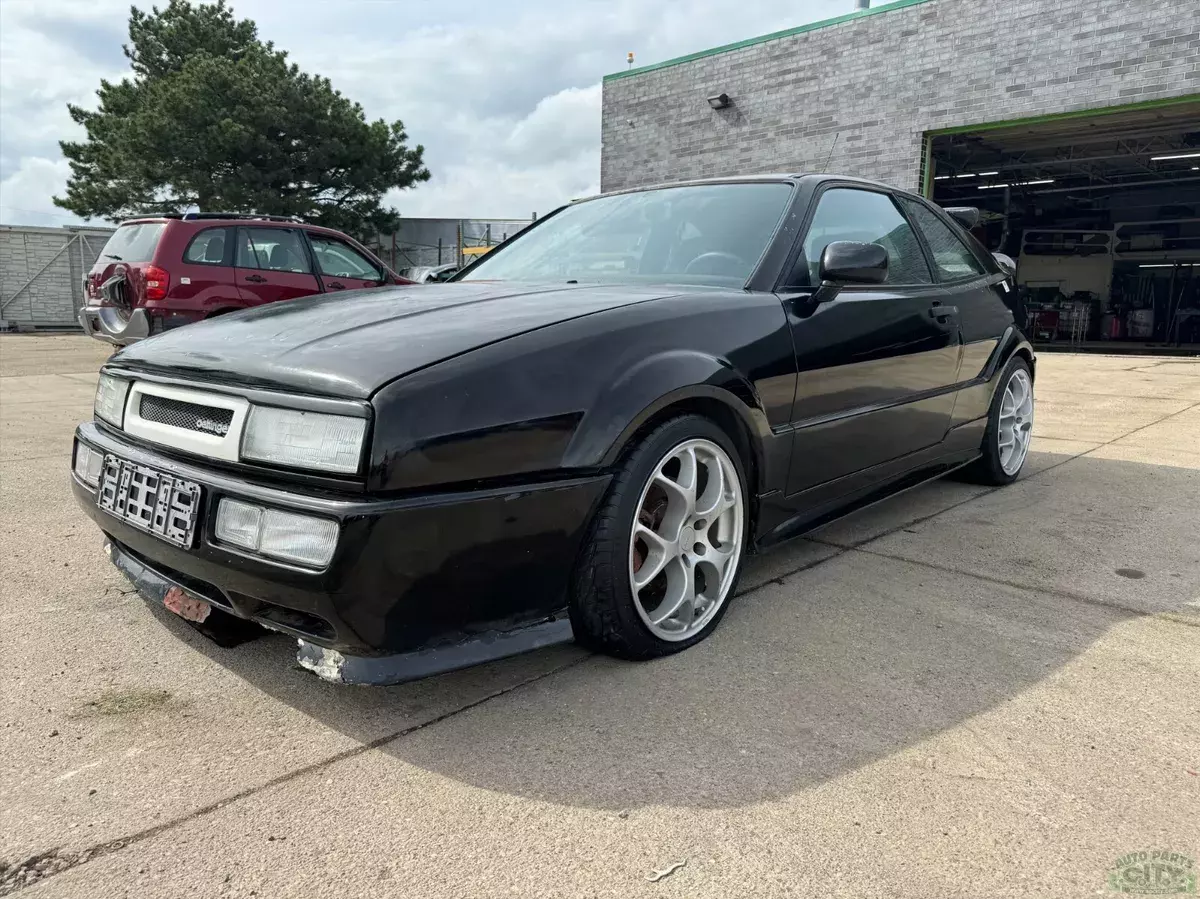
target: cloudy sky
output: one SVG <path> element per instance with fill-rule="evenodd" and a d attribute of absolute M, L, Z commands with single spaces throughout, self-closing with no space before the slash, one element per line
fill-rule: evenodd
<path fill-rule="evenodd" d="M 424 144 L 432 181 L 389 198 L 403 214 L 417 216 L 521 218 L 598 190 L 601 77 L 625 67 L 625 54 L 634 50 L 638 66 L 852 11 L 853 0 L 726 0 L 456 0 L 232 0 L 235 14 L 257 21 L 260 37 L 286 50 L 303 69 L 330 77 L 336 87 L 363 105 L 369 118 L 403 119 L 412 141 Z M 69 102 L 93 107 L 100 78 L 119 79 L 129 70 L 120 48 L 125 39 L 129 0 L 0 0 L 0 223 L 66 225 L 78 220 L 50 202 L 64 188 L 69 171 L 56 142 L 79 136 L 65 109 Z"/>

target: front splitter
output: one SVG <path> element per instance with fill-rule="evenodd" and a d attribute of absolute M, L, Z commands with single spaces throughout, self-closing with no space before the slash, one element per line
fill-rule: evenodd
<path fill-rule="evenodd" d="M 388 655 L 361 656 L 348 654 L 298 638 L 297 662 L 322 679 L 337 684 L 379 686 L 403 683 L 571 641 L 575 638 L 569 620 L 564 611 L 563 616 L 508 630 L 484 632 L 461 642 L 439 645 Z M 163 575 L 111 542 L 106 542 L 105 550 L 116 567 L 144 600 L 168 607 L 167 598 L 173 589 L 191 593 L 187 587 Z M 214 605 L 210 617 L 196 629 L 225 646 L 241 640 L 227 642 L 216 635 L 223 631 L 215 626 L 214 617 L 226 620 L 230 625 L 253 626 L 251 622 Z M 268 622 L 253 622 L 266 628 L 277 629 Z"/>

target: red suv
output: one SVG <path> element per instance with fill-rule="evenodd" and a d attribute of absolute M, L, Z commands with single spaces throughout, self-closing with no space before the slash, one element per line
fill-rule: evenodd
<path fill-rule="evenodd" d="M 191 213 L 137 218 L 119 225 L 84 281 L 84 305 L 78 319 L 88 335 L 121 346 L 172 328 L 242 308 L 319 293 L 413 283 L 395 274 L 365 247 L 338 231 L 307 224 L 299 219 L 226 213 Z"/>

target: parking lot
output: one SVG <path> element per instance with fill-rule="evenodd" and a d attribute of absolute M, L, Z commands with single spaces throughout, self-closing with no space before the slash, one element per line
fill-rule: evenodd
<path fill-rule="evenodd" d="M 0 514 L 3 816 L 0 889 L 34 897 L 611 896 L 1081 897 L 1103 895 L 1113 861 L 1134 850 L 1169 850 L 1200 858 L 1200 360 L 1043 354 L 1038 361 L 1036 439 L 1022 480 L 999 491 L 946 480 L 915 490 L 750 561 L 737 601 L 711 640 L 654 664 L 626 664 L 566 646 L 387 690 L 330 686 L 296 666 L 293 641 L 277 635 L 223 650 L 133 594 L 102 554 L 99 532 L 76 508 L 67 482 L 72 429 L 89 412 L 103 347 L 77 336 L 0 338 Z"/>

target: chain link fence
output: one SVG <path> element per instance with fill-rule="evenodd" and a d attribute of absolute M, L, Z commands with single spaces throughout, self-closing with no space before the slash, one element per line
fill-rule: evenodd
<path fill-rule="evenodd" d="M 473 257 L 462 251 L 472 248 L 496 246 L 529 225 L 535 219 L 460 219 L 404 218 L 396 232 L 390 235 L 378 235 L 375 240 L 368 242 L 370 248 L 396 271 L 416 267 L 431 267 L 448 264 L 463 265 Z"/>

